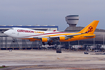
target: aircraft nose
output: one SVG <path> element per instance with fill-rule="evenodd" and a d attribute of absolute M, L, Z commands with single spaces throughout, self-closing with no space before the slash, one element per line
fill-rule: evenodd
<path fill-rule="evenodd" d="M 8 35 L 8 31 L 5 31 L 4 34 Z"/>
<path fill-rule="evenodd" d="M 6 34 L 6 31 L 3 33 Z"/>

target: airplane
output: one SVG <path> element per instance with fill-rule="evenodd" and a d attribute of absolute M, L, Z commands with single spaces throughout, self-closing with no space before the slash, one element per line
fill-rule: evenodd
<path fill-rule="evenodd" d="M 95 36 L 94 32 L 99 22 L 98 20 L 95 20 L 92 22 L 80 31 L 78 32 L 74 32 L 70 33 L 72 32 L 67 32 L 53 31 L 46 31 L 34 30 L 26 28 L 20 28 L 14 27 L 4 32 L 5 35 L 6 33 L 6 35 L 11 37 L 13 38 L 26 39 L 24 40 L 34 41 L 39 40 L 37 41 L 42 41 L 42 43 L 44 46 L 46 41 L 48 45 L 49 45 L 53 44 L 51 43 L 57 41 L 62 42 L 66 42 L 80 40 L 86 39 L 95 38 Z"/>

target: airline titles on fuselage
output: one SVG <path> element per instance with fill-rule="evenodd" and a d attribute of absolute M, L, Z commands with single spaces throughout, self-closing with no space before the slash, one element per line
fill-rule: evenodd
<path fill-rule="evenodd" d="M 19 30 L 18 28 L 17 32 L 21 32 L 30 33 L 39 33 L 44 34 L 44 32 L 40 31 L 36 31 L 24 30 Z"/>

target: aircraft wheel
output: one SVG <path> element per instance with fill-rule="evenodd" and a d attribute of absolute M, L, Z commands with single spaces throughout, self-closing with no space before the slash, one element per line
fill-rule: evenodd
<path fill-rule="evenodd" d="M 45 42 L 42 42 L 43 45 L 45 45 Z"/>
<path fill-rule="evenodd" d="M 15 40 L 11 41 L 14 42 L 15 42 Z"/>
<path fill-rule="evenodd" d="M 88 54 L 88 52 L 84 52 L 84 54 Z"/>
<path fill-rule="evenodd" d="M 56 53 L 62 53 L 61 50 L 61 48 L 59 47 L 56 48 Z"/>

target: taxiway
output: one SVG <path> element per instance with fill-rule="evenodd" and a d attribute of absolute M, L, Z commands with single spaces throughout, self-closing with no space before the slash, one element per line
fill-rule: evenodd
<path fill-rule="evenodd" d="M 81 70 L 84 69 L 82 70 L 86 69 L 84 70 L 89 69 L 104 69 L 105 67 L 105 55 L 97 55 L 93 53 L 86 54 L 85 55 L 83 51 L 62 51 L 62 53 L 56 53 L 56 51 L 54 50 L 15 50 L 11 51 L 7 50 L 0 50 L 0 66 L 4 66 L 3 65 L 7 66 L 6 68 L 2 68 L 2 69 L 0 67 L 0 70 L 7 70 L 7 69 L 14 70 L 33 70 L 38 69 L 36 70 L 40 69 L 45 70 L 47 69 L 48 70 L 52 69 L 50 70 Z"/>

